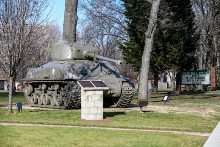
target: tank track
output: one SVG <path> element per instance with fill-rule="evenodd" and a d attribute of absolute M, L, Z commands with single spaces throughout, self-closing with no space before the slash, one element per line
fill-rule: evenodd
<path fill-rule="evenodd" d="M 80 95 L 81 91 L 76 81 L 70 81 L 66 82 L 62 81 L 52 81 L 54 82 L 48 81 L 49 82 L 41 81 L 34 81 L 30 82 L 26 82 L 25 87 L 27 90 L 31 84 L 32 88 L 30 93 L 26 90 L 24 91 L 27 102 L 33 107 L 49 108 L 58 109 L 79 109 L 81 106 L 81 99 Z M 116 108 L 123 108 L 128 107 L 131 102 L 134 91 L 133 87 L 129 84 L 129 83 L 125 82 L 122 85 L 122 93 L 121 95 L 116 102 L 112 105 L 109 107 Z"/>
<path fill-rule="evenodd" d="M 80 108 L 81 99 L 80 98 L 80 88 L 76 82 L 77 81 L 33 81 L 29 82 L 25 82 L 25 89 L 24 91 L 27 102 L 33 107 L 49 108 L 58 109 L 67 109 Z"/>
<path fill-rule="evenodd" d="M 124 108 L 129 106 L 132 100 L 132 97 L 134 93 L 134 89 L 129 83 L 125 82 L 123 82 L 122 87 L 122 92 L 120 97 L 117 102 L 113 105 L 110 107 L 115 108 Z"/>

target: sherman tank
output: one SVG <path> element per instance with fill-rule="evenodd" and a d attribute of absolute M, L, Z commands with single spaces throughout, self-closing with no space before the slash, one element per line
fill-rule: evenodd
<path fill-rule="evenodd" d="M 81 100 L 80 95 L 81 92 L 80 87 L 77 83 L 78 80 L 102 80 L 109 89 L 109 90 L 104 92 L 104 107 L 126 107 L 130 104 L 134 90 L 133 84 L 126 78 L 121 75 L 118 70 L 116 65 L 122 64 L 122 62 L 118 60 L 114 60 L 109 58 L 98 55 L 98 49 L 88 46 L 83 46 L 76 43 L 70 44 L 64 41 L 59 41 L 61 42 L 54 43 L 51 53 L 51 61 L 37 68 L 33 68 L 29 70 L 24 81 L 24 91 L 27 102 L 32 106 L 37 107 L 55 108 L 62 109 L 69 109 L 80 108 L 81 104 Z"/>

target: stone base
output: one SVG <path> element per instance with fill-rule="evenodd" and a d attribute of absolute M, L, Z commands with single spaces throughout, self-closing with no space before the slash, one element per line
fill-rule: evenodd
<path fill-rule="evenodd" d="M 87 91 L 81 90 L 81 119 L 90 120 L 102 120 L 103 118 L 103 91 Z"/>

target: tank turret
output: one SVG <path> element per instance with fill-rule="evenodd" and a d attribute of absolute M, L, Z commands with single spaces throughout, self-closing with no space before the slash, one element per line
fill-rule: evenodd
<path fill-rule="evenodd" d="M 61 41 L 60 42 L 56 42 L 52 47 L 51 57 L 53 61 L 57 61 L 74 60 L 103 60 L 114 63 L 118 65 L 121 65 L 122 63 L 122 61 L 118 60 L 116 60 L 102 56 L 98 55 L 98 53 L 99 49 L 89 46 L 84 46 L 76 43 L 70 44 L 66 43 L 68 42 Z"/>

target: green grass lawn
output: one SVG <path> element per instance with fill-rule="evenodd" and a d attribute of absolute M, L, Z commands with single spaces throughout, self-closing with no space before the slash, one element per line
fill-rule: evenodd
<path fill-rule="evenodd" d="M 54 146 L 52 147 L 61 146 L 72 146 L 91 147 L 108 146 L 115 147 L 129 146 L 135 147 L 135 146 L 139 147 L 143 146 L 154 147 L 199 147 L 203 145 L 207 139 L 207 137 L 199 137 L 195 136 L 183 135 L 168 133 L 139 132 L 127 131 L 122 131 L 104 130 L 94 129 L 72 128 L 59 128 L 37 127 L 10 126 L 0 126 L 0 145 L 6 147 L 23 147 Z"/>
<path fill-rule="evenodd" d="M 92 126 L 112 127 L 133 128 L 155 129 L 166 130 L 181 130 L 185 131 L 206 132 L 211 132 L 220 119 L 220 115 L 215 115 L 206 117 L 193 114 L 181 114 L 172 112 L 166 113 L 161 113 L 156 111 L 152 111 L 146 112 L 142 114 L 137 111 L 125 111 L 118 109 L 114 112 L 105 110 L 104 115 L 105 119 L 102 121 L 82 121 L 80 117 L 80 110 L 24 110 L 23 113 L 15 114 L 8 114 L 6 109 L 0 109 L 0 122 L 7 122 L 30 123 L 53 124 L 73 125 Z M 206 111 L 205 108 L 214 107 L 218 113 L 220 110 L 220 102 L 220 97 L 206 96 L 207 95 L 201 96 L 202 95 L 196 96 L 172 96 L 168 106 L 182 105 L 191 107 L 194 106 L 196 110 L 198 105 L 206 106 L 203 108 L 202 106 L 202 111 Z M 150 102 L 151 105 L 157 105 L 163 107 L 163 103 L 161 100 L 163 95 L 151 95 Z M 20 101 L 25 103 L 25 99 L 23 93 L 22 92 L 14 94 L 14 103 Z M 0 92 L 0 104 L 7 104 L 7 92 Z"/>
<path fill-rule="evenodd" d="M 102 121 L 85 121 L 81 120 L 80 115 L 80 110 L 25 110 L 21 113 L 8 114 L 6 109 L 0 109 L 0 122 L 6 122 L 29 123 L 52 124 L 72 125 L 89 126 L 115 127 L 130 128 L 158 129 L 163 130 L 180 130 L 184 131 L 207 132 L 211 132 L 218 122 L 220 120 L 217 118 L 212 118 L 212 119 L 194 115 L 177 114 L 167 113 L 169 114 L 163 113 L 151 112 L 139 113 L 138 111 L 120 112 L 104 112 L 105 119 Z"/>
<path fill-rule="evenodd" d="M 131 128 L 133 128 L 167 130 L 174 130 L 194 132 L 211 132 L 219 121 L 220 117 L 220 97 L 211 95 L 193 95 L 187 96 L 182 95 L 178 96 L 172 96 L 167 107 L 170 108 L 176 106 L 181 106 L 177 109 L 184 107 L 186 111 L 189 108 L 197 109 L 204 112 L 211 108 L 215 113 L 203 116 L 192 113 L 188 113 L 184 114 L 171 111 L 164 113 L 154 110 L 143 113 L 139 113 L 137 110 L 119 109 L 105 109 L 104 115 L 105 119 L 101 121 L 87 121 L 81 120 L 80 114 L 80 110 L 40 110 L 34 109 L 32 110 L 24 109 L 22 113 L 18 113 L 14 110 L 15 113 L 9 115 L 6 109 L 0 109 L 0 122 L 32 123 L 41 124 L 73 125 L 78 126 L 89 126 Z M 60 146 L 62 145 L 67 146 L 141 146 L 188 146 L 202 146 L 207 139 L 207 137 L 202 137 L 173 134 L 174 133 L 160 133 L 144 132 L 120 131 L 74 128 L 56 128 L 36 127 L 0 126 L 0 146 Z M 149 106 L 157 106 L 164 109 L 163 102 L 161 101 L 164 94 L 159 95 L 151 95 L 149 101 Z M 13 95 L 13 102 L 14 104 L 21 101 L 24 105 L 26 102 L 23 93 L 21 92 Z M 0 106 L 6 106 L 8 102 L 8 92 L 0 92 Z M 135 105 L 137 100 L 137 94 L 132 102 Z"/>
<path fill-rule="evenodd" d="M 24 96 L 24 93 L 22 92 L 15 92 L 17 93 L 13 94 L 13 104 L 16 104 L 18 102 L 23 102 L 21 103 L 26 104 L 26 100 Z M 0 94 L 0 106 L 4 106 L 8 104 L 8 92 L 6 91 L 1 91 Z"/>

